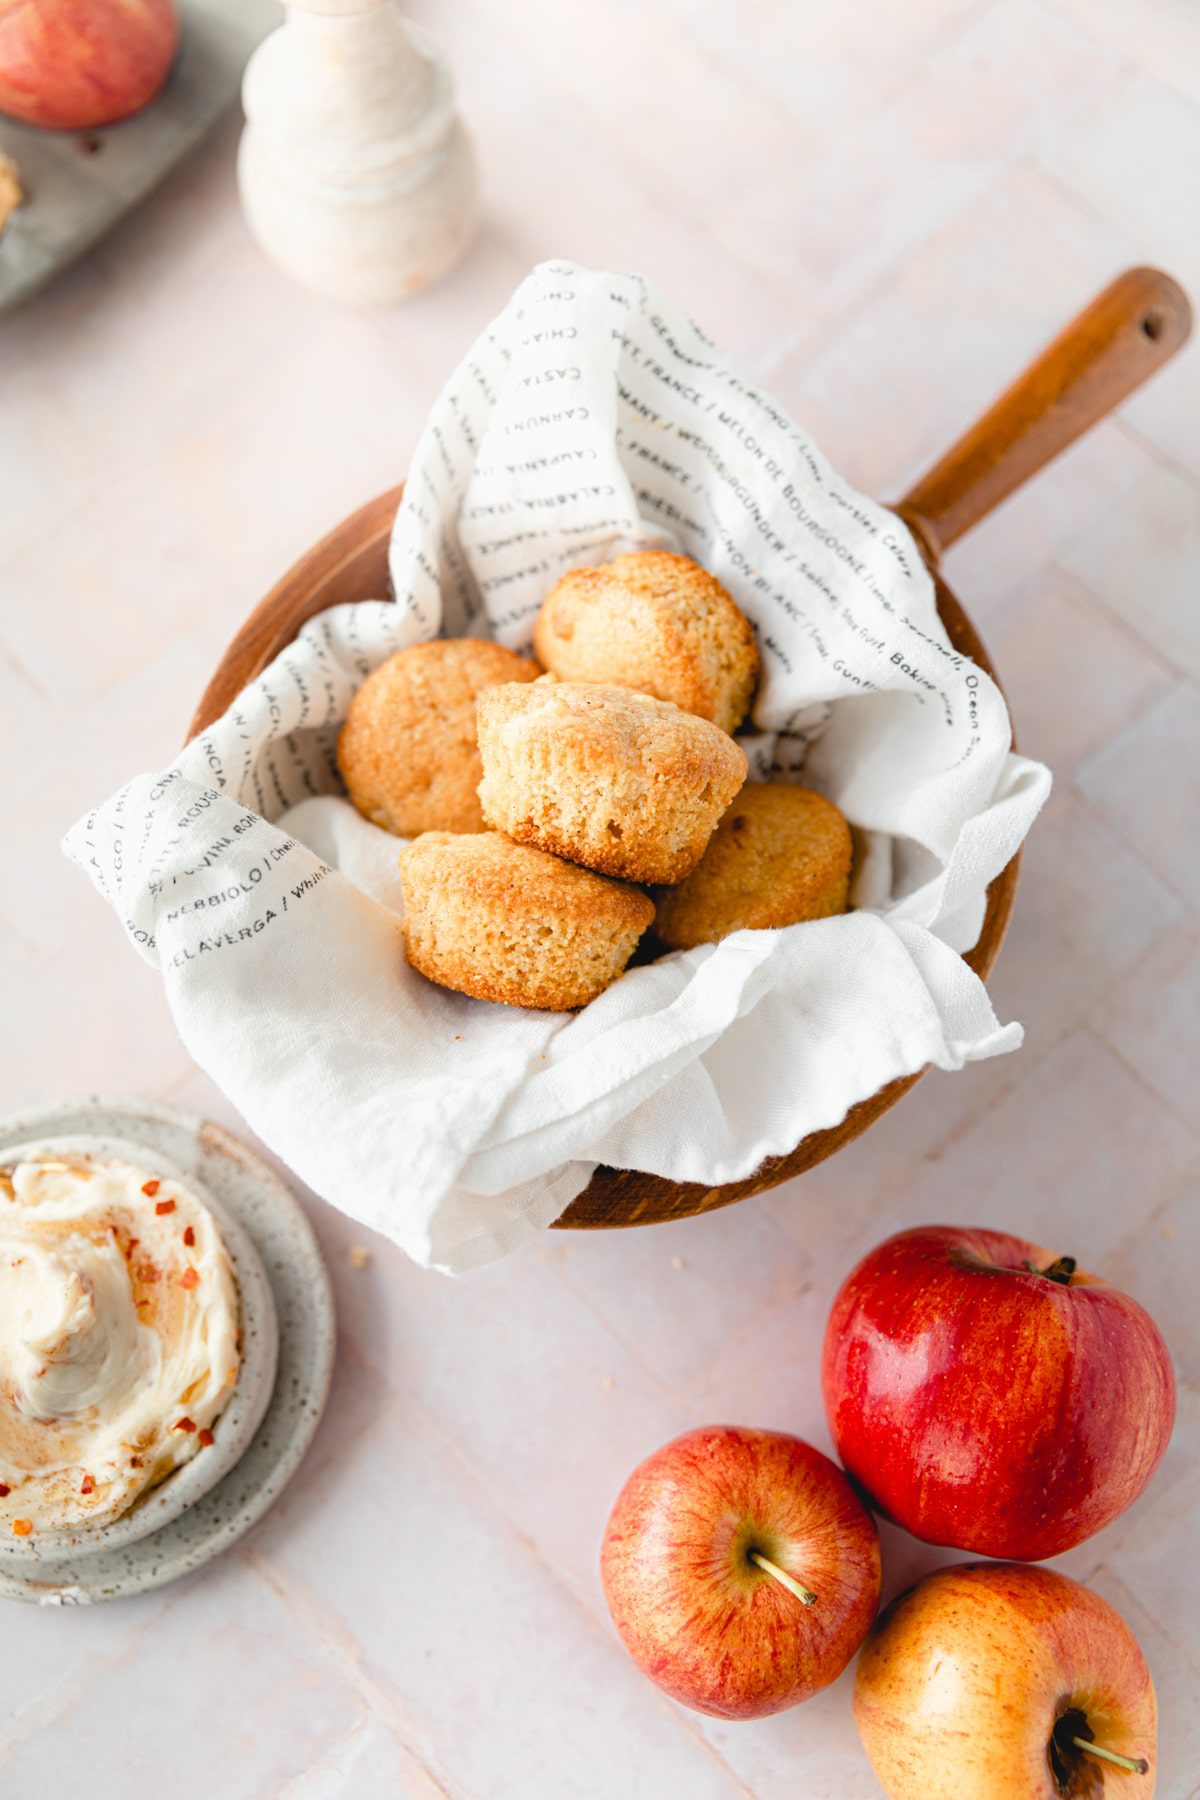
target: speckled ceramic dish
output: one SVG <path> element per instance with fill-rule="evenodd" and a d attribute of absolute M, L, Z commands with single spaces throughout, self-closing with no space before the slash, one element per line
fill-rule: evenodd
<path fill-rule="evenodd" d="M 159 1587 L 192 1571 L 239 1539 L 268 1509 L 297 1468 L 323 1412 L 332 1371 L 335 1340 L 333 1300 L 328 1276 L 307 1219 L 287 1187 L 264 1161 L 219 1126 L 191 1114 L 153 1102 L 99 1098 L 63 1104 L 0 1122 L 0 1164 L 33 1143 L 62 1147 L 85 1140 L 92 1155 L 102 1143 L 113 1153 L 176 1174 L 209 1203 L 225 1231 L 241 1288 L 244 1266 L 238 1255 L 243 1232 L 265 1278 L 278 1324 L 276 1380 L 257 1428 L 250 1426 L 248 1447 L 214 1486 L 201 1480 L 176 1508 L 169 1494 L 200 1458 L 180 1469 L 128 1515 L 95 1536 L 118 1532 L 162 1494 L 166 1506 L 145 1531 L 82 1550 L 61 1541 L 52 1557 L 44 1544 L 37 1555 L 4 1555 L 0 1565 L 0 1596 L 53 1605 L 93 1603 Z"/>
<path fill-rule="evenodd" d="M 160 1153 L 124 1138 L 66 1135 L 5 1146 L 2 1164 L 60 1156 L 95 1164 L 121 1160 L 189 1188 L 214 1214 L 233 1264 L 238 1293 L 242 1357 L 234 1390 L 218 1421 L 214 1444 L 196 1454 L 145 1494 L 121 1517 L 104 1526 L 37 1533 L 21 1540 L 0 1536 L 0 1564 L 57 1563 L 66 1555 L 90 1555 L 131 1544 L 178 1517 L 237 1465 L 262 1422 L 272 1396 L 277 1366 L 278 1324 L 272 1290 L 256 1248 L 237 1216 L 202 1182 Z"/>

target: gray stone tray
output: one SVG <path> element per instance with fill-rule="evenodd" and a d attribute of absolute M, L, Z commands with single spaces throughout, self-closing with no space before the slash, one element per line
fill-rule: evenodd
<path fill-rule="evenodd" d="M 0 150 L 15 162 L 26 198 L 0 237 L 0 313 L 28 298 L 97 241 L 118 219 L 135 206 L 202 137 L 238 96 L 244 66 L 255 45 L 283 16 L 275 0 L 179 0 L 182 28 L 181 47 L 165 89 L 145 111 L 113 126 L 81 134 L 40 130 L 0 116 Z"/>

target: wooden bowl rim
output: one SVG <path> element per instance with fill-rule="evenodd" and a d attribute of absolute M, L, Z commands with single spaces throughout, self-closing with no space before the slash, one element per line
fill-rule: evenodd
<path fill-rule="evenodd" d="M 295 637 L 304 623 L 331 605 L 358 599 L 391 597 L 386 558 L 392 525 L 404 484 L 380 494 L 350 514 L 293 563 L 249 617 L 225 651 L 199 703 L 188 732 L 188 741 L 216 722 L 237 696 Z M 598 1229 L 663 1222 L 717 1209 L 801 1174 L 855 1139 L 916 1084 L 926 1069 L 891 1083 L 851 1108 L 841 1123 L 809 1135 L 787 1155 L 767 1159 L 749 1178 L 716 1186 L 674 1182 L 642 1172 L 598 1167 L 587 1186 L 556 1223 L 559 1228 Z M 1018 885 L 1020 852 L 989 885 L 985 918 L 978 943 L 963 959 L 983 980 L 991 973 L 1003 942 Z M 972 622 L 937 568 L 932 566 L 939 613 L 955 648 L 965 653 L 999 683 L 993 664 Z"/>

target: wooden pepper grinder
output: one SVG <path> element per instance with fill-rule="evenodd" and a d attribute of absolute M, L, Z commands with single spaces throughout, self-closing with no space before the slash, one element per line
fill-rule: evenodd
<path fill-rule="evenodd" d="M 420 30 L 402 17 L 395 0 L 285 0 L 286 21 L 257 47 L 242 83 L 246 124 L 239 151 L 239 183 L 244 216 L 261 247 L 297 280 L 339 301 L 364 305 L 388 303 L 416 292 L 448 270 L 464 250 L 473 231 L 477 205 L 475 157 L 455 109 L 451 78 L 444 59 Z"/>

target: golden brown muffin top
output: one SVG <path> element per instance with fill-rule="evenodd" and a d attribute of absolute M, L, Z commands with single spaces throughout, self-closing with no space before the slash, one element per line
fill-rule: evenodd
<path fill-rule="evenodd" d="M 566 679 L 620 684 L 668 700 L 732 733 L 748 709 L 759 671 L 759 656 L 751 624 L 716 577 L 687 556 L 659 550 L 622 554 L 601 567 L 570 570 L 556 584 L 544 602 L 535 627 L 534 651 L 544 666 Z"/>
<path fill-rule="evenodd" d="M 403 879 L 444 886 L 449 905 L 464 899 L 484 902 L 488 908 L 517 920 L 548 916 L 560 923 L 576 919 L 646 929 L 654 915 L 653 902 L 639 888 L 595 874 L 534 847 L 516 844 L 497 832 L 462 834 L 427 831 L 399 852 Z"/>
<path fill-rule="evenodd" d="M 740 928 L 769 929 L 837 913 L 845 909 L 852 856 L 851 830 L 836 805 L 814 791 L 784 783 L 746 784 L 726 811 L 695 870 L 677 886 L 653 890 L 658 910 L 656 929 L 662 941 L 677 949 L 717 940 Z"/>
<path fill-rule="evenodd" d="M 478 697 L 480 729 L 500 732 L 511 746 L 514 734 L 548 739 L 556 751 L 555 761 L 574 760 L 593 772 L 606 765 L 618 770 L 638 766 L 663 779 L 677 778 L 703 782 L 712 771 L 744 780 L 747 764 L 743 750 L 723 730 L 672 703 L 621 686 L 543 678 L 528 685 L 506 684 L 490 688 Z"/>
<path fill-rule="evenodd" d="M 399 835 L 413 835 L 427 829 L 474 830 L 483 824 L 476 791 L 481 773 L 476 737 L 475 703 L 479 692 L 492 684 L 533 682 L 541 671 L 535 663 L 488 639 L 435 639 L 397 651 L 368 676 L 352 702 L 338 741 L 338 764 L 353 803 L 369 820 Z"/>

